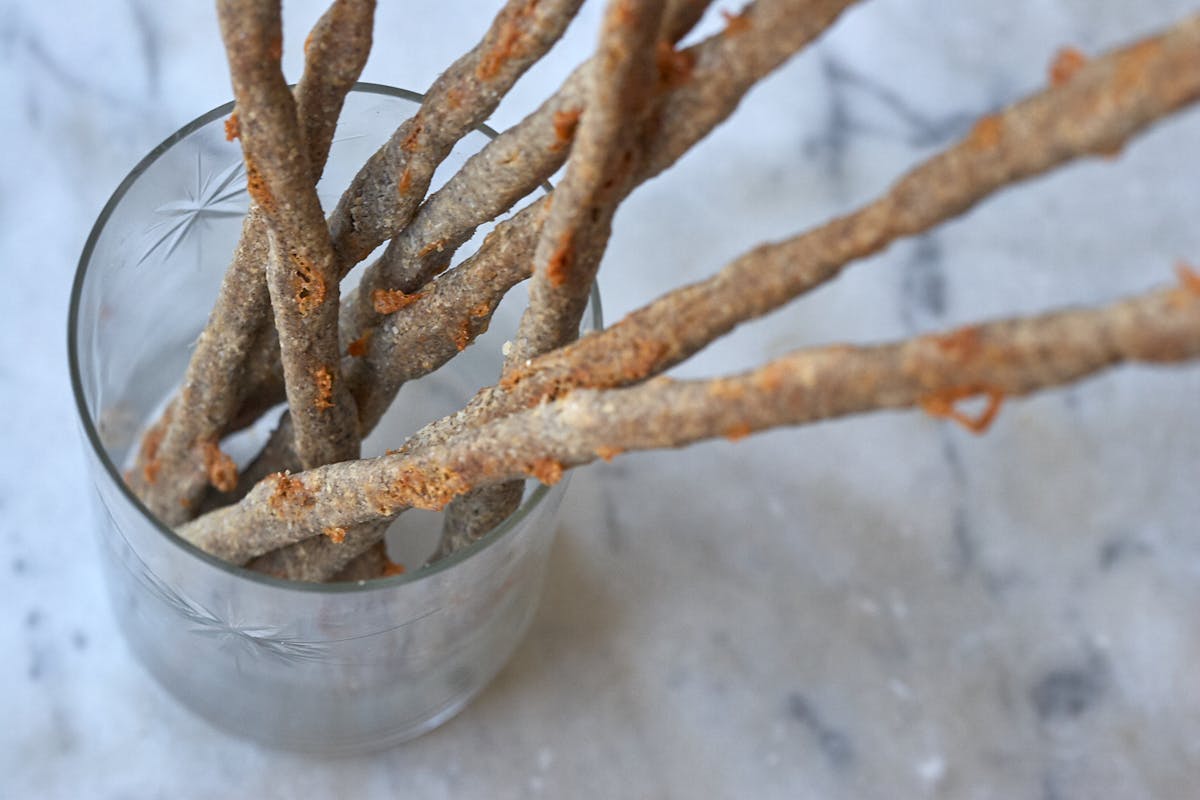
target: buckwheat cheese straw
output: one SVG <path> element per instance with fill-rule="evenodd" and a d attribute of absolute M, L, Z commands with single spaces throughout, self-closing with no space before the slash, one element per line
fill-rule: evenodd
<path fill-rule="evenodd" d="M 255 0 L 220 0 L 217 7 L 239 114 L 238 123 L 250 194 L 264 214 L 269 242 L 267 281 L 280 343 L 289 409 L 295 430 L 295 450 L 305 468 L 358 457 L 359 443 L 356 409 L 341 377 L 338 341 L 338 273 L 333 248 L 317 195 L 293 96 L 280 72 L 281 26 L 278 3 Z"/>
<path fill-rule="evenodd" d="M 535 250 L 528 303 L 504 365 L 504 375 L 531 358 L 554 349 L 575 339 L 594 279 L 610 235 L 612 218 L 637 165 L 636 147 L 655 88 L 656 52 L 654 45 L 662 12 L 662 2 L 615 0 L 608 5 L 587 89 L 587 101 L 567 164 L 566 176 L 556 189 Z M 508 517 L 521 502 L 524 481 L 515 481 L 482 488 L 456 500 L 446 512 L 438 555 L 446 555 L 474 541 Z"/>

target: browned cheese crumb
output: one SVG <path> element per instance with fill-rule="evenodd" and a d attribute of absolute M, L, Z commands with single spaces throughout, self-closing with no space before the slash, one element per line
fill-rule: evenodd
<path fill-rule="evenodd" d="M 949 359 L 962 363 L 979 354 L 981 347 L 979 325 L 970 325 L 936 337 L 934 341 L 939 351 Z"/>
<path fill-rule="evenodd" d="M 322 365 L 315 370 L 314 375 L 314 380 L 317 390 L 317 394 L 314 400 L 314 406 L 322 411 L 333 407 L 333 382 L 332 377 L 328 369 Z"/>
<path fill-rule="evenodd" d="M 314 499 L 302 480 L 286 473 L 276 473 L 267 480 L 274 480 L 275 488 L 267 503 L 276 517 L 281 517 L 310 506 L 314 503 Z"/>
<path fill-rule="evenodd" d="M 465 319 L 460 323 L 453 336 L 453 340 L 456 348 L 459 352 L 463 351 L 470 343 L 471 339 L 470 330 L 471 326 L 470 319 Z"/>
<path fill-rule="evenodd" d="M 1088 62 L 1088 58 L 1079 50 L 1073 47 L 1065 47 L 1058 52 L 1050 66 L 1049 77 L 1051 86 L 1062 86 L 1069 82 Z"/>
<path fill-rule="evenodd" d="M 347 356 L 358 358 L 366 355 L 369 342 L 374 333 L 374 328 L 365 331 L 362 336 L 350 343 L 347 348 Z"/>
<path fill-rule="evenodd" d="M 695 54 L 686 50 L 676 50 L 669 42 L 660 40 L 656 47 L 656 63 L 660 86 L 665 90 L 672 90 L 684 85 L 691 79 L 695 61 Z"/>
<path fill-rule="evenodd" d="M 743 423 L 732 426 L 724 434 L 725 438 L 732 442 L 737 442 L 749 435 L 752 432 L 748 424 Z"/>
<path fill-rule="evenodd" d="M 603 460 L 607 462 L 611 462 L 616 457 L 624 452 L 621 448 L 603 446 L 596 449 L 596 455 Z"/>
<path fill-rule="evenodd" d="M 539 458 L 532 463 L 529 468 L 529 474 L 547 486 L 553 485 L 560 481 L 563 475 L 564 469 L 562 464 L 556 460 L 549 458 Z"/>
<path fill-rule="evenodd" d="M 521 56 L 519 44 L 521 40 L 523 31 L 538 4 L 538 0 L 529 0 L 526 5 L 504 22 L 496 37 L 496 43 L 480 60 L 476 70 L 476 77 L 482 81 L 488 81 L 497 75 L 505 62 L 512 58 Z"/>
<path fill-rule="evenodd" d="M 326 294 L 326 286 L 323 278 L 308 259 L 298 254 L 290 254 L 290 260 L 293 268 L 292 275 L 292 286 L 295 296 L 297 308 L 302 316 L 306 316 L 321 305 L 324 301 Z"/>
<path fill-rule="evenodd" d="M 574 108 L 555 112 L 553 118 L 555 137 L 554 149 L 560 149 L 568 144 L 573 140 L 580 118 L 582 110 L 579 106 Z"/>
<path fill-rule="evenodd" d="M 247 191 L 251 198 L 268 214 L 273 214 L 276 209 L 275 201 L 269 190 L 263 177 L 254 162 L 247 158 L 245 162 L 245 166 L 247 185 Z"/>
<path fill-rule="evenodd" d="M 419 293 L 408 294 L 398 289 L 375 289 L 372 293 L 372 302 L 375 311 L 380 314 L 391 314 L 408 306 L 420 299 L 423 295 Z"/>
<path fill-rule="evenodd" d="M 958 389 L 951 389 L 926 397 L 920 401 L 921 408 L 930 416 L 953 420 L 974 434 L 981 434 L 987 431 L 997 416 L 1004 400 L 1004 393 L 996 389 L 985 387 L 965 387 Z M 955 402 L 983 394 L 987 397 L 987 405 L 979 415 L 973 417 L 957 409 Z"/>
<path fill-rule="evenodd" d="M 968 142 L 972 147 L 981 151 L 994 150 L 999 146 L 1003 134 L 1001 118 L 996 114 L 989 114 L 980 118 L 973 127 L 968 137 Z"/>
<path fill-rule="evenodd" d="M 221 451 L 216 442 L 210 441 L 203 444 L 203 452 L 205 467 L 210 484 L 220 492 L 229 492 L 236 488 L 238 479 L 238 472 L 236 464 L 228 455 Z"/>
<path fill-rule="evenodd" d="M 435 251 L 439 252 L 443 251 L 446 243 L 446 239 L 438 239 L 427 244 L 420 249 L 417 254 L 418 258 L 423 258 L 431 253 Z"/>
<path fill-rule="evenodd" d="M 167 407 L 156 424 L 150 427 L 144 435 L 140 446 L 138 460 L 142 465 L 142 477 L 147 484 L 154 484 L 158 477 L 161 467 L 159 452 L 164 436 L 172 422 L 174 409 L 172 404 Z M 125 482 L 129 483 L 128 477 Z"/>
<path fill-rule="evenodd" d="M 561 238 L 557 247 L 549 257 L 546 267 L 546 275 L 550 284 L 555 287 L 562 286 L 568 279 L 570 272 L 573 238 L 573 231 L 568 230 Z"/>
<path fill-rule="evenodd" d="M 1175 265 L 1175 270 L 1179 283 L 1178 289 L 1172 295 L 1170 299 L 1171 305 L 1176 308 L 1185 307 L 1200 300 L 1200 273 L 1185 262 L 1180 261 Z"/>
<path fill-rule="evenodd" d="M 726 10 L 722 10 L 721 15 L 725 21 L 726 25 L 724 33 L 728 35 L 736 35 L 748 31 L 751 25 L 748 15 L 744 10 L 742 13 L 735 14 Z"/>

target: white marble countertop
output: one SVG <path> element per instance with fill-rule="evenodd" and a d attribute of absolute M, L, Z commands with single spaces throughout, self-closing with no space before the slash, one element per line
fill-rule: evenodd
<path fill-rule="evenodd" d="M 1200 766 L 1200 416 L 1200 369 L 1122 369 L 1068 390 L 1007 404 L 992 431 L 980 439 L 916 413 L 892 413 L 598 465 L 577 475 L 564 508 L 543 609 L 512 663 L 472 706 L 438 731 L 384 755 L 327 761 L 264 750 L 215 731 L 176 705 L 139 668 L 117 635 L 98 576 L 63 343 L 69 281 L 88 229 L 111 190 L 142 155 L 173 130 L 230 95 L 211 4 L 13 0 L 0 9 L 0 96 L 6 143 L 0 150 L 0 238 L 5 286 L 0 295 L 0 385 L 6 442 L 0 461 L 0 650 L 0 798 L 410 797 L 1113 798 L 1189 796 Z M 1189 2 L 888 0 L 851 12 L 835 31 L 752 94 L 739 115 L 669 174 L 640 190 L 622 212 L 602 277 L 610 319 L 677 283 L 702 277 L 759 240 L 787 236 L 870 197 L 915 161 L 964 132 L 971 118 L 1041 85 L 1050 56 L 1066 42 L 1094 52 L 1186 13 Z M 1200 259 L 1200 115 L 1192 111 L 1159 126 L 1114 161 L 1092 160 L 997 197 L 963 219 L 857 266 L 835 284 L 710 349 L 680 370 L 687 375 L 723 373 L 810 342 L 882 340 L 991 316 L 1101 300 L 1168 281 L 1176 258 Z M 460 0 L 406 19 L 399 3 L 382 3 L 377 50 L 363 78 L 421 89 L 485 27 L 481 3 Z M 492 121 L 499 127 L 517 121 L 591 45 L 598 8 L 591 7 L 553 56 L 524 80 Z M 300 42 L 320 3 L 288 2 L 288 66 L 294 76 Z"/>

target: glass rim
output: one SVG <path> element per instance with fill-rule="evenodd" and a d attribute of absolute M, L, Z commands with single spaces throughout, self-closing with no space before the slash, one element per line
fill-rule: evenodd
<path fill-rule="evenodd" d="M 540 483 L 518 509 L 485 536 L 450 556 L 401 575 L 360 581 L 320 583 L 287 580 L 256 572 L 217 558 L 184 539 L 150 512 L 128 486 L 103 445 L 84 396 L 78 344 L 79 317 L 83 288 L 95 247 L 108 221 L 133 184 L 168 150 L 194 132 L 231 112 L 236 103 L 229 101 L 197 117 L 168 136 L 139 161 L 119 184 L 101 210 L 85 242 L 72 284 L 69 302 L 67 326 L 68 364 L 75 405 L 87 444 L 98 458 L 108 479 L 115 484 L 125 500 L 169 542 L 186 553 L 235 577 L 280 590 L 331 594 L 380 591 L 419 581 L 434 576 L 463 562 L 504 538 L 539 506 L 551 488 Z M 351 92 L 387 96 L 420 104 L 425 99 L 421 93 L 377 83 L 355 82 Z M 594 284 L 591 295 L 591 323 L 597 331 L 603 327 L 599 290 Z M 499 134 L 488 125 L 481 123 L 473 129 L 494 140 Z M 542 188 L 549 193 L 553 188 L 549 181 L 542 181 Z"/>

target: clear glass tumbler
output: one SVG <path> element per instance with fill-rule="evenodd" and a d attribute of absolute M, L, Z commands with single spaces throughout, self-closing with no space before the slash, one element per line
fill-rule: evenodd
<path fill-rule="evenodd" d="M 518 512 L 477 544 L 435 565 L 363 584 L 303 584 L 280 581 L 218 561 L 193 547 L 152 518 L 120 478 L 145 424 L 155 416 L 181 376 L 235 244 L 247 202 L 239 146 L 224 139 L 223 121 L 233 109 L 230 103 L 201 116 L 159 145 L 123 181 L 101 213 L 86 244 L 73 288 L 69 316 L 69 361 L 95 497 L 101 558 L 115 613 L 130 646 L 151 674 L 175 697 L 205 718 L 232 732 L 277 747 L 331 753 L 380 749 L 419 735 L 453 716 L 500 670 L 522 637 L 536 609 L 565 481 L 552 488 L 533 486 Z M 365 455 L 378 454 L 424 423 L 460 407 L 479 387 L 496 381 L 503 342 L 515 329 L 520 299 L 502 303 L 488 333 L 438 373 L 404 387 L 394 408 L 364 445 Z M 350 96 L 318 192 L 329 209 L 360 165 L 418 105 L 419 94 L 362 83 Z M 435 546 L 437 516 L 411 511 L 398 519 L 388 537 L 394 557 L 418 568 Z M 466 138 L 434 177 L 434 187 L 495 134 L 483 128 Z M 271 427 L 269 421 L 241 435 L 233 449 L 251 451 Z M 599 307 L 594 296 L 588 327 L 599 327 Z"/>

